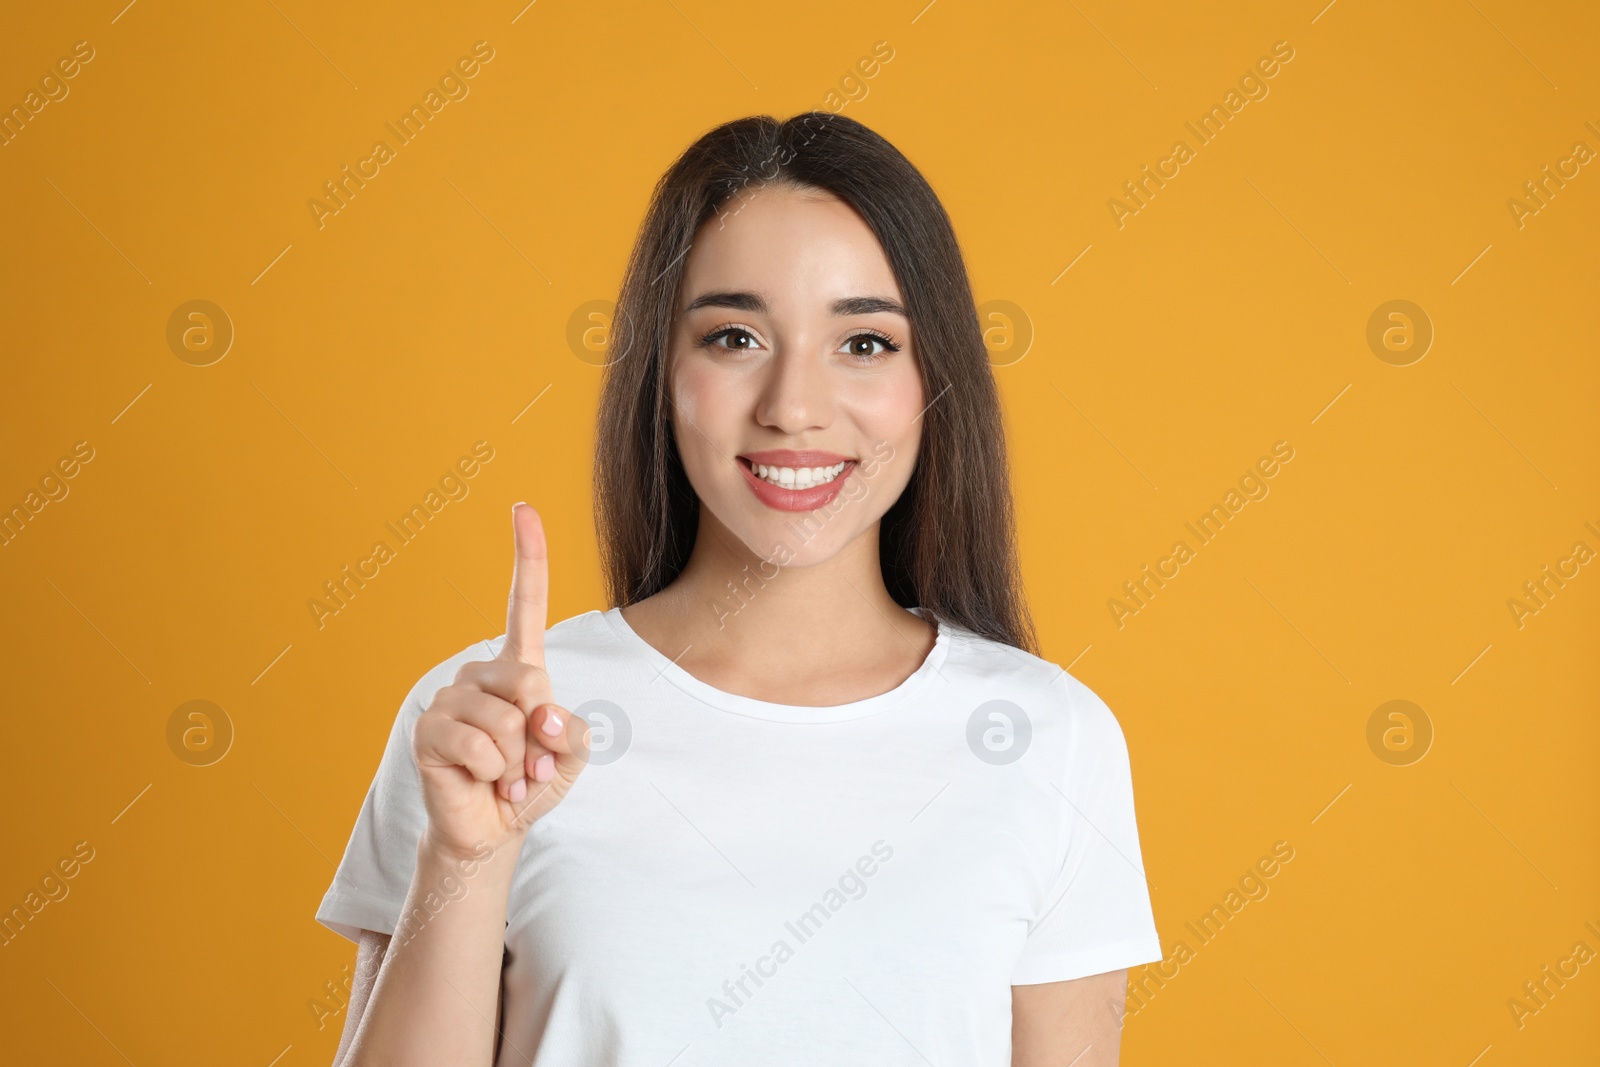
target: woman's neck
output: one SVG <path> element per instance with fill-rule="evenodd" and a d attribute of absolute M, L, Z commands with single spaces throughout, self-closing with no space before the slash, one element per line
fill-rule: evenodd
<path fill-rule="evenodd" d="M 695 677 L 722 690 L 771 702 L 807 706 L 829 706 L 859 700 L 894 688 L 922 664 L 937 636 L 932 625 L 895 603 L 884 584 L 879 557 L 879 523 L 872 526 L 826 560 L 807 567 L 766 562 L 703 511 L 695 546 L 682 573 L 661 592 L 624 609 L 625 620 L 642 638 Z"/>

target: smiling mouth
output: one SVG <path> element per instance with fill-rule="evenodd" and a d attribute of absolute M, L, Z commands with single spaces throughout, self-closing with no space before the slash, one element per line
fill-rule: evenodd
<path fill-rule="evenodd" d="M 854 460 L 846 460 L 829 466 L 809 467 L 787 467 L 756 463 L 740 456 L 739 461 L 758 478 L 777 488 L 794 491 L 801 491 L 816 488 L 832 482 L 854 464 Z"/>

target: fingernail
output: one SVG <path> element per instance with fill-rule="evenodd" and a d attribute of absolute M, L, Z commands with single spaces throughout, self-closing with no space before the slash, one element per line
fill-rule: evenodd
<path fill-rule="evenodd" d="M 547 754 L 540 757 L 535 763 L 534 774 L 535 780 L 542 783 L 549 780 L 554 775 L 554 760 L 552 755 Z"/>
<path fill-rule="evenodd" d="M 527 790 L 526 778 L 519 778 L 511 787 L 509 791 L 509 797 L 512 802 L 520 802 L 525 798 Z"/>
<path fill-rule="evenodd" d="M 545 733 L 553 737 L 561 734 L 563 727 L 562 717 L 558 712 L 552 709 L 547 719 L 542 728 Z"/>
<path fill-rule="evenodd" d="M 526 502 L 520 501 L 513 504 L 512 509 L 514 513 L 516 507 L 521 506 L 525 506 Z"/>

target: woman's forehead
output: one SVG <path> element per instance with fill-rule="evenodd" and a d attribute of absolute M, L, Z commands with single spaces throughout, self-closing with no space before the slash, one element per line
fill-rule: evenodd
<path fill-rule="evenodd" d="M 829 310 L 832 304 L 844 298 L 875 296 L 902 301 L 892 268 L 872 229 L 851 206 L 832 196 L 822 199 L 781 187 L 764 187 L 726 205 L 723 214 L 708 221 L 698 234 L 687 261 L 680 305 L 683 309 L 703 294 L 715 292 L 751 292 L 759 295 L 774 313 L 781 307 Z"/>

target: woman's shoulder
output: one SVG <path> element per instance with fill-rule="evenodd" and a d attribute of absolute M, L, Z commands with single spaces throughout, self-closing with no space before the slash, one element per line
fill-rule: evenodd
<path fill-rule="evenodd" d="M 1023 707 L 1031 715 L 1042 714 L 1067 720 L 1076 733 L 1107 739 L 1113 734 L 1119 741 L 1123 734 L 1116 715 L 1095 690 L 1058 663 L 1018 647 L 951 625 L 951 647 L 948 663 L 951 670 L 985 690 Z"/>

